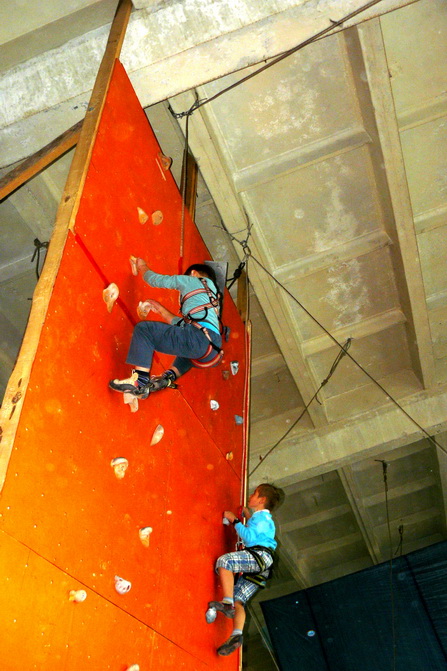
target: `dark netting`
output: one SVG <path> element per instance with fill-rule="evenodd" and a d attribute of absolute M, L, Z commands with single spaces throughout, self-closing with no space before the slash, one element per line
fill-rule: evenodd
<path fill-rule="evenodd" d="M 393 560 L 392 584 L 393 588 L 395 647 L 393 652 L 393 630 L 391 596 L 390 566 L 388 562 L 330 582 L 277 599 L 260 603 L 281 671 L 404 671 L 447 671 L 447 541 Z"/>

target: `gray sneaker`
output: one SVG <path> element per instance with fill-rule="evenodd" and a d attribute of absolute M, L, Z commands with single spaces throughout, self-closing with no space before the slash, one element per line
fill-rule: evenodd
<path fill-rule="evenodd" d="M 229 637 L 217 650 L 217 654 L 221 656 L 226 656 L 231 654 L 237 649 L 242 646 L 243 642 L 243 634 L 237 634 Z"/>
<path fill-rule="evenodd" d="M 130 394 L 143 400 L 148 397 L 151 390 L 150 388 L 150 384 L 143 386 L 138 386 L 138 374 L 133 370 L 131 377 L 122 380 L 114 379 L 109 381 L 109 387 L 117 392 Z"/>

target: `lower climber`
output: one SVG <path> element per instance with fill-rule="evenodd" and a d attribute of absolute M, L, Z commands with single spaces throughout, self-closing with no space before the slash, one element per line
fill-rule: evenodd
<path fill-rule="evenodd" d="M 280 501 L 280 491 L 272 485 L 265 483 L 258 486 L 249 499 L 247 508 L 242 509 L 248 521 L 245 527 L 234 513 L 225 510 L 224 517 L 235 526 L 235 530 L 245 546 L 244 550 L 224 554 L 216 561 L 216 570 L 220 579 L 224 595 L 222 601 L 209 601 L 206 618 L 209 623 L 214 621 L 218 612 L 234 620 L 234 628 L 232 634 L 217 650 L 218 655 L 228 656 L 243 644 L 243 629 L 246 617 L 245 606 L 248 601 L 260 588 L 265 587 L 266 580 L 270 577 L 273 561 L 273 554 L 277 544 L 275 537 L 275 526 L 270 512 Z M 236 581 L 234 585 L 234 574 L 241 574 Z"/>
<path fill-rule="evenodd" d="M 114 379 L 109 382 L 109 386 L 116 391 L 129 394 L 140 399 L 146 399 L 150 393 L 166 388 L 176 388 L 175 381 L 193 367 L 206 368 L 219 364 L 223 354 L 221 348 L 222 340 L 219 327 L 220 309 L 220 301 L 215 274 L 212 268 L 205 264 L 192 264 L 183 275 L 162 275 L 151 271 L 143 259 L 130 257 L 136 274 L 140 271 L 145 282 L 153 287 L 179 290 L 180 294 L 180 307 L 181 317 L 175 315 L 157 301 L 148 299 L 143 305 L 145 314 L 150 311 L 158 313 L 166 323 L 158 321 L 141 321 L 135 325 L 126 361 L 134 368 L 130 377 L 122 380 Z M 150 372 L 154 351 L 176 355 L 173 365 L 160 376 L 150 376 Z"/>

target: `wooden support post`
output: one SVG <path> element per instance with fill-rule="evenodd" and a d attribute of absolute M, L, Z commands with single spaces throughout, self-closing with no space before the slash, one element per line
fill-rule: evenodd
<path fill-rule="evenodd" d="M 186 170 L 186 182 L 185 205 L 188 210 L 192 220 L 195 220 L 196 203 L 198 172 L 198 167 L 193 155 L 188 151 Z M 179 192 L 183 193 L 184 186 L 183 181 L 183 174 Z"/>
<path fill-rule="evenodd" d="M 82 119 L 54 140 L 32 155 L 21 162 L 12 170 L 5 175 L 0 180 L 0 201 L 6 197 L 52 163 L 77 144 L 83 122 Z"/>
<path fill-rule="evenodd" d="M 237 281 L 237 307 L 242 320 L 245 323 L 247 320 L 248 292 L 248 286 L 247 275 L 244 269 Z"/>
<path fill-rule="evenodd" d="M 42 273 L 34 294 L 29 320 L 16 365 L 8 383 L 0 415 L 0 491 L 3 486 L 31 371 L 48 308 L 49 303 L 69 231 L 74 229 L 74 224 L 99 123 L 105 99 L 115 62 L 120 53 L 132 6 L 131 0 L 120 0 L 112 25 L 106 48 L 93 89 L 88 108 L 57 215 L 53 234 Z"/>

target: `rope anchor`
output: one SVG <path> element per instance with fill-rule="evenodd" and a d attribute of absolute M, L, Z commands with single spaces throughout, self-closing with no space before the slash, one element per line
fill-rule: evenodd
<path fill-rule="evenodd" d="M 39 270 L 40 258 L 40 253 L 42 249 L 47 249 L 49 245 L 49 241 L 41 242 L 38 238 L 34 238 L 34 244 L 35 248 L 30 262 L 32 264 L 37 256 L 36 267 L 36 275 L 38 280 L 40 276 Z"/>

